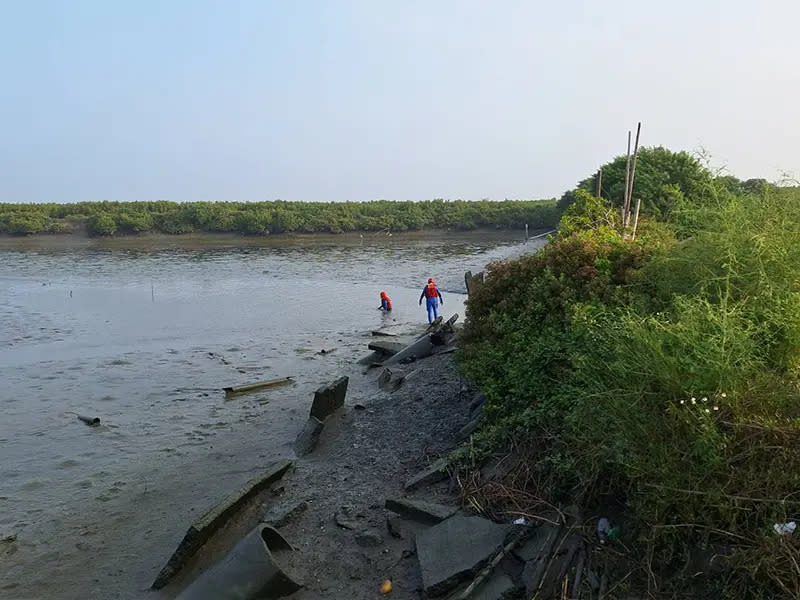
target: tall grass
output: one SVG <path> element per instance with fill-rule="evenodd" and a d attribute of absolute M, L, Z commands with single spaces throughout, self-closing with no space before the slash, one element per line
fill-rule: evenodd
<path fill-rule="evenodd" d="M 692 583 L 685 570 L 700 548 L 714 548 L 726 567 L 707 579 L 704 593 L 745 597 L 800 597 L 800 544 L 792 537 L 776 537 L 771 525 L 800 515 L 800 191 L 769 188 L 760 194 L 740 196 L 720 188 L 700 205 L 685 201 L 674 210 L 667 225 L 648 223 L 641 241 L 624 240 L 607 227 L 574 228 L 536 256 L 490 267 L 487 285 L 469 300 L 462 365 L 486 389 L 489 398 L 488 425 L 473 441 L 485 453 L 513 443 L 533 450 L 536 494 L 600 507 L 611 498 L 622 504 L 636 534 L 628 542 L 642 547 L 642 581 L 651 593 L 684 593 Z"/>

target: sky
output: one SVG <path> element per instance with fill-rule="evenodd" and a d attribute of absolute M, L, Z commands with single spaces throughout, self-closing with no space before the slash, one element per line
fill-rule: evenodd
<path fill-rule="evenodd" d="M 99 200 L 250 201 L 274 199 L 328 201 L 555 198 L 625 149 L 628 130 L 642 122 L 641 144 L 710 152 L 714 165 L 742 178 L 778 179 L 781 171 L 800 171 L 800 2 L 793 0 L 674 0 L 663 2 L 620 0 L 563 0 L 559 3 L 530 0 L 453 0 L 388 2 L 371 0 L 0 0 L 0 202 L 66 202 Z"/>

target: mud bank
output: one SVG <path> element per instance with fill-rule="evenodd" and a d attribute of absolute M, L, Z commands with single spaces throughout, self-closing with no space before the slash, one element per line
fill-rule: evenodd
<path fill-rule="evenodd" d="M 388 527 L 388 520 L 395 514 L 385 508 L 387 498 L 416 497 L 453 504 L 454 500 L 446 483 L 435 488 L 423 487 L 416 492 L 404 492 L 406 481 L 454 448 L 454 436 L 468 421 L 476 393 L 458 375 L 452 353 L 429 357 L 411 364 L 416 373 L 393 392 L 381 391 L 378 386 L 379 369 L 368 369 L 354 364 L 349 376 L 350 382 L 345 405 L 328 418 L 317 445 L 311 454 L 295 459 L 293 469 L 245 511 L 275 525 L 295 549 L 292 568 L 305 587 L 290 597 L 296 600 L 335 598 L 374 598 L 380 595 L 380 584 L 387 579 L 393 580 L 392 599 L 419 598 L 420 577 L 414 556 L 413 539 L 394 537 Z M 168 598 L 180 591 L 176 585 L 169 585 L 161 592 L 151 592 L 151 597 Z"/>

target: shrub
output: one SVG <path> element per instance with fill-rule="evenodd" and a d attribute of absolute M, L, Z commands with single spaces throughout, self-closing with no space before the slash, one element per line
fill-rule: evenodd
<path fill-rule="evenodd" d="M 87 219 L 87 231 L 90 236 L 96 237 L 113 235 L 117 229 L 117 225 L 113 216 L 107 213 L 98 213 L 91 216 Z"/>

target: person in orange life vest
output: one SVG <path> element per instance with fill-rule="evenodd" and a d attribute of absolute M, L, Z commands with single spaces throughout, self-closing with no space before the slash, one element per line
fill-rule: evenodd
<path fill-rule="evenodd" d="M 443 299 L 441 294 L 437 287 L 433 278 L 429 278 L 427 284 L 423 289 L 419 301 L 420 306 L 424 297 L 426 300 L 426 305 L 429 323 L 433 322 L 438 316 L 438 311 L 439 301 L 443 306 Z"/>
<path fill-rule="evenodd" d="M 392 310 L 392 304 L 391 300 L 385 291 L 381 291 L 380 294 L 381 301 L 381 305 L 378 309 L 388 312 Z"/>

